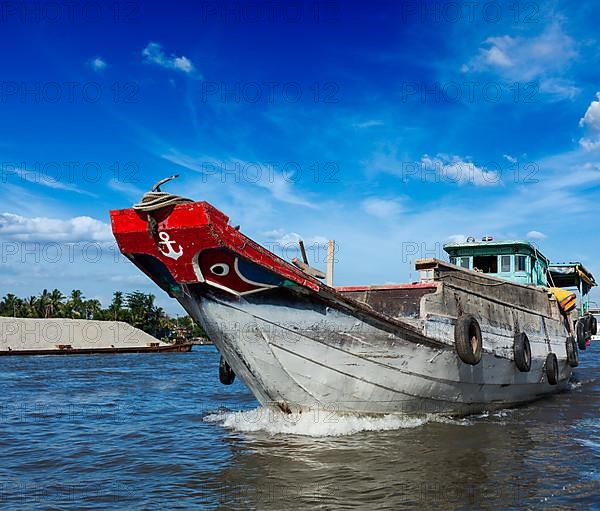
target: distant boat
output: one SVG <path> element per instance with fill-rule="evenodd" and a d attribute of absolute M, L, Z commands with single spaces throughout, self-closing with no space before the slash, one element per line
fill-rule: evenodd
<path fill-rule="evenodd" d="M 105 321 L 57 318 L 40 319 L 28 318 L 0 317 L 0 356 L 29 355 L 67 355 L 90 354 L 133 353 L 181 352 L 191 351 L 192 343 L 188 342 L 165 343 L 145 332 L 126 323 L 117 321 Z"/>
<path fill-rule="evenodd" d="M 193 202 L 156 190 L 137 207 L 111 212 L 112 228 L 122 253 L 176 300 L 200 323 L 221 353 L 220 379 L 229 384 L 237 374 L 261 403 L 292 413 L 316 409 L 363 414 L 413 414 L 430 413 L 467 414 L 522 404 L 565 389 L 573 368 L 579 363 L 575 324 L 585 323 L 581 331 L 588 336 L 595 327 L 587 315 L 579 320 L 573 300 L 559 304 L 557 289 L 548 280 L 552 270 L 549 260 L 527 241 L 470 241 L 446 246 L 451 263 L 429 258 L 415 262 L 421 281 L 404 285 L 329 287 L 307 272 L 278 257 L 231 226 L 228 217 L 206 202 Z M 589 285 L 596 285 L 590 273 Z M 377 264 L 376 254 L 370 264 Z"/>
<path fill-rule="evenodd" d="M 597 322 L 598 317 L 600 317 L 600 309 L 598 308 L 590 308 L 589 313 L 595 317 Z M 599 336 L 597 332 L 591 337 L 590 341 L 596 342 L 600 342 L 600 334 Z"/>

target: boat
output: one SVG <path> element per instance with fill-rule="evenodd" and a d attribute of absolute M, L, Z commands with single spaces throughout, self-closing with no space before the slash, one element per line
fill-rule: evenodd
<path fill-rule="evenodd" d="M 127 323 L 119 321 L 107 321 L 61 318 L 32 318 L 0 317 L 0 356 L 47 355 L 115 354 L 120 353 L 146 353 L 189 352 L 192 348 L 192 342 L 177 342 L 166 343 L 143 331 Z"/>
<path fill-rule="evenodd" d="M 596 319 L 596 323 L 600 315 L 600 309 L 596 307 L 589 309 L 589 313 Z M 596 342 L 600 341 L 600 334 L 599 336 L 597 331 L 590 339 L 590 343 L 592 342 Z"/>
<path fill-rule="evenodd" d="M 548 267 L 548 281 L 554 286 L 560 286 L 561 289 L 570 290 L 572 298 L 578 296 L 574 305 L 576 309 L 575 329 L 578 345 L 581 350 L 584 350 L 591 344 L 592 340 L 598 339 L 597 331 L 598 311 L 591 307 L 589 296 L 591 289 L 597 286 L 594 276 L 581 262 L 553 263 Z"/>
<path fill-rule="evenodd" d="M 134 207 L 110 211 L 112 229 L 121 252 L 170 296 L 176 299 L 205 330 L 221 354 L 220 380 L 229 385 L 237 375 L 263 405 L 291 414 L 322 410 L 345 414 L 440 414 L 463 415 L 516 406 L 565 390 L 572 372 L 579 362 L 575 325 L 580 321 L 575 310 L 561 307 L 555 287 L 548 281 L 550 261 L 527 241 L 496 241 L 489 237 L 444 246 L 451 260 L 423 259 L 414 262 L 420 281 L 408 284 L 331 287 L 320 281 L 321 274 L 305 264 L 291 264 L 249 238 L 222 212 L 206 202 L 197 202 L 159 190 L 162 180 Z"/>

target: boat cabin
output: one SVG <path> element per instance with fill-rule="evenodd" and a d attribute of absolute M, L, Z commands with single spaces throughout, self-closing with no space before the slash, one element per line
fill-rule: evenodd
<path fill-rule="evenodd" d="M 589 293 L 593 287 L 597 287 L 593 274 L 585 268 L 581 262 L 571 262 L 567 263 L 554 263 L 549 266 L 549 271 L 548 278 L 550 286 L 570 289 L 578 292 L 578 308 L 580 317 L 586 314 L 590 311 Z"/>
<path fill-rule="evenodd" d="M 526 285 L 531 284 L 535 285 L 548 286 L 548 270 L 551 262 L 530 243 L 526 241 L 496 241 L 489 237 L 485 237 L 480 242 L 471 237 L 465 243 L 454 243 L 444 245 L 444 250 L 449 254 L 451 263 L 466 269 L 477 271 L 517 283 Z"/>
<path fill-rule="evenodd" d="M 571 289 L 578 292 L 578 312 L 581 317 L 589 311 L 589 292 L 597 285 L 593 275 L 580 262 L 562 263 L 553 264 L 535 247 L 527 241 L 496 241 L 491 237 L 484 237 L 480 242 L 471 237 L 465 243 L 454 243 L 444 245 L 444 250 L 450 255 L 450 263 L 463 268 L 484 273 L 520 284 Z"/>

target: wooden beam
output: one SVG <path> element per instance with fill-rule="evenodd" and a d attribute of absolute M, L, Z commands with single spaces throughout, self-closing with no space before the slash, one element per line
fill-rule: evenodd
<path fill-rule="evenodd" d="M 335 240 L 328 240 L 327 261 L 327 278 L 326 282 L 329 287 L 333 287 L 334 273 L 334 262 L 335 244 Z"/>

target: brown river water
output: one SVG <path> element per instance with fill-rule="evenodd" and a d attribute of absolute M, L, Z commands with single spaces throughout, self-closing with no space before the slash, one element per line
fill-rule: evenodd
<path fill-rule="evenodd" d="M 227 388 L 217 382 L 218 353 L 212 346 L 197 347 L 189 354 L 46 357 L 4 357 L 0 362 L 0 382 L 3 392 L 0 420 L 0 509 L 162 509 L 252 509 L 529 510 L 600 510 L 600 345 L 583 352 L 569 391 L 517 409 L 459 419 L 426 417 L 414 418 L 350 418 L 317 412 L 299 417 L 282 415 L 262 409 L 239 381 Z"/>

